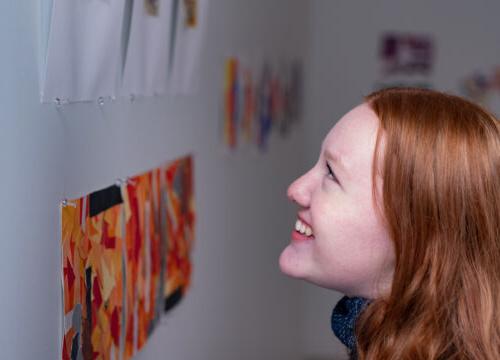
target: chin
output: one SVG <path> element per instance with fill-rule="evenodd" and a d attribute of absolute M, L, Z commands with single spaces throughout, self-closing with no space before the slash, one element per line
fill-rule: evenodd
<path fill-rule="evenodd" d="M 304 279 L 304 275 L 298 260 L 295 257 L 288 247 L 283 250 L 280 256 L 279 261 L 279 265 L 282 272 L 283 273 L 291 277 L 299 279 Z"/>

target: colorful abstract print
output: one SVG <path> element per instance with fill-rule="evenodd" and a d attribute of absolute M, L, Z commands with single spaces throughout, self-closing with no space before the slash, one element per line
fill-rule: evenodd
<path fill-rule="evenodd" d="M 225 60 L 223 104 L 223 136 L 224 142 L 230 149 L 236 149 L 240 141 L 249 144 L 255 143 L 262 150 L 266 150 L 272 131 L 278 131 L 281 136 L 286 136 L 294 124 L 300 121 L 302 112 L 303 82 L 302 63 L 296 59 L 288 64 L 277 67 L 265 62 L 258 70 L 235 57 L 230 57 Z"/>
<path fill-rule="evenodd" d="M 76 200 L 69 201 L 62 206 L 62 277 L 64 317 L 62 351 L 62 360 L 98 359 L 127 360 L 143 347 L 158 322 L 163 311 L 171 309 L 183 297 L 190 283 L 191 269 L 190 254 L 194 237 L 194 224 L 195 220 L 191 156 L 174 161 L 170 165 L 130 179 L 120 186 L 115 185 Z"/>
<path fill-rule="evenodd" d="M 194 232 L 195 212 L 193 192 L 192 158 L 188 157 L 176 161 L 170 164 L 165 173 L 166 190 L 164 193 L 165 197 L 164 202 L 166 206 L 166 219 L 167 257 L 165 272 L 169 275 L 165 278 L 164 294 L 166 299 L 165 306 L 165 311 L 169 310 L 181 300 L 190 284 L 191 272 L 191 265 L 190 256 L 194 239 Z"/>

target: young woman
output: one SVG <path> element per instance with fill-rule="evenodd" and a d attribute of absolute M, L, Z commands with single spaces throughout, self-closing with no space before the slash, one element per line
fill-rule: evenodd
<path fill-rule="evenodd" d="M 500 124 L 494 117 L 478 106 L 458 97 L 428 90 L 416 89 L 385 89 L 369 95 L 363 104 L 353 109 L 336 124 L 324 140 L 318 161 L 313 168 L 290 185 L 287 196 L 300 206 L 291 242 L 280 255 L 280 267 L 284 273 L 347 294 L 333 310 L 332 327 L 336 335 L 350 348 L 352 358 L 376 360 L 500 359 Z"/>

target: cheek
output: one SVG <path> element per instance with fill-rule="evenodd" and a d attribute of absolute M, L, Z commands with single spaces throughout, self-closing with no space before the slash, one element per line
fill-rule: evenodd
<path fill-rule="evenodd" d="M 336 193 L 334 192 L 328 196 L 324 196 L 324 194 L 318 194 L 313 200 L 311 204 L 312 225 L 316 236 L 322 239 L 330 239 L 335 242 L 339 237 L 346 236 L 355 229 L 358 216 L 356 208 L 338 191 Z"/>
<path fill-rule="evenodd" d="M 370 203 L 362 200 L 354 201 L 339 196 L 329 201 L 323 201 L 317 200 L 314 204 L 314 210 L 312 214 L 316 240 L 316 249 L 315 256 L 317 261 L 327 267 L 335 267 L 337 271 L 341 269 L 355 273 L 363 273 L 382 270 L 386 263 L 392 263 L 393 253 L 394 252 L 392 243 L 388 236 L 386 231 Z"/>

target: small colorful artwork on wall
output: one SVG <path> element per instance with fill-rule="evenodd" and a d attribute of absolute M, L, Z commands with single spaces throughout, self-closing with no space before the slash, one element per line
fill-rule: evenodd
<path fill-rule="evenodd" d="M 461 84 L 462 92 L 467 96 L 476 101 L 480 102 L 484 102 L 486 99 L 488 97 L 494 93 L 500 93 L 500 66 L 494 68 L 489 71 L 477 71 L 468 76 L 463 79 Z"/>
<path fill-rule="evenodd" d="M 228 57 L 225 63 L 225 74 L 223 99 L 224 103 L 223 124 L 223 136 L 224 142 L 229 148 L 234 149 L 242 142 L 249 144 L 255 143 L 261 150 L 267 149 L 269 138 L 272 132 L 277 131 L 281 136 L 286 136 L 293 124 L 299 121 L 301 115 L 302 101 L 302 66 L 300 61 L 294 61 L 288 64 L 273 67 L 270 63 L 264 62 L 260 68 L 251 67 L 237 57 Z"/>
<path fill-rule="evenodd" d="M 422 34 L 392 33 L 387 33 L 382 36 L 380 46 L 380 56 L 382 67 L 382 71 L 387 74 L 402 73 L 410 74 L 417 73 L 429 74 L 433 70 L 434 52 L 434 45 L 432 37 Z"/>
<path fill-rule="evenodd" d="M 154 16 L 158 16 L 159 10 L 159 0 L 144 0 L 144 3 L 146 11 L 149 15 Z"/>
<path fill-rule="evenodd" d="M 462 78 L 459 83 L 459 90 L 461 94 L 480 104 L 498 116 L 500 113 L 500 66 L 494 66 L 487 70 L 477 70 Z"/>
<path fill-rule="evenodd" d="M 185 23 L 186 27 L 193 28 L 197 26 L 198 20 L 198 0 L 184 0 L 184 5 L 186 9 L 185 16 Z"/>
<path fill-rule="evenodd" d="M 195 216 L 191 157 L 186 157 L 175 161 L 169 165 L 132 178 L 119 186 L 115 185 L 75 200 L 68 201 L 62 208 L 62 275 L 64 326 L 64 335 L 62 341 L 62 360 L 85 359 L 129 359 L 144 346 L 166 308 L 171 309 L 185 294 L 190 283 L 191 267 L 190 253 L 193 245 Z"/>
<path fill-rule="evenodd" d="M 409 33 L 399 33 L 392 32 L 382 34 L 380 38 L 379 47 L 380 79 L 375 83 L 375 89 L 391 87 L 415 87 L 430 88 L 432 87 L 430 79 L 434 66 L 435 55 L 436 51 L 433 37 L 427 34 Z"/>

